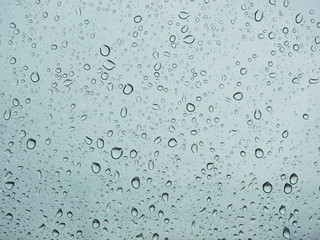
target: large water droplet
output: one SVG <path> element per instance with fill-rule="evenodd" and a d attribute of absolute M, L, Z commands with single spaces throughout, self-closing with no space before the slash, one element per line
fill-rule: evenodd
<path fill-rule="evenodd" d="M 123 92 L 126 96 L 127 95 L 131 94 L 133 90 L 133 86 L 130 84 L 126 84 L 123 89 Z"/>
<path fill-rule="evenodd" d="M 131 211 L 131 215 L 135 217 L 138 215 L 138 210 L 136 208 L 132 208 Z"/>
<path fill-rule="evenodd" d="M 101 48 L 100 46 L 100 54 L 105 57 L 109 55 L 111 50 L 110 51 L 110 47 L 109 46 L 104 44 Z"/>
<path fill-rule="evenodd" d="M 271 193 L 271 192 L 273 188 L 270 182 L 269 183 L 268 181 L 264 183 L 263 186 L 263 191 L 266 193 Z"/>
<path fill-rule="evenodd" d="M 140 186 L 140 178 L 138 177 L 134 177 L 131 182 L 131 184 L 133 188 L 138 189 Z"/>
<path fill-rule="evenodd" d="M 256 120 L 260 120 L 262 116 L 262 114 L 260 110 L 255 110 L 254 113 L 254 117 Z"/>
<path fill-rule="evenodd" d="M 169 198 L 169 194 L 167 193 L 163 193 L 162 196 L 163 201 L 166 202 L 167 202 Z"/>
<path fill-rule="evenodd" d="M 287 138 L 289 134 L 287 130 L 285 130 L 282 134 L 283 139 L 284 138 Z"/>
<path fill-rule="evenodd" d="M 290 232 L 289 228 L 285 227 L 284 226 L 283 233 L 283 237 L 286 237 L 284 238 L 290 239 L 291 237 L 290 236 Z"/>
<path fill-rule="evenodd" d="M 188 103 L 186 106 L 187 111 L 191 112 L 195 111 L 195 105 L 191 103 Z"/>

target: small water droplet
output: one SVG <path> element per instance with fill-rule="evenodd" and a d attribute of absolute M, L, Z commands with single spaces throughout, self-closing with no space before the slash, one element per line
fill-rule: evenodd
<path fill-rule="evenodd" d="M 36 146 L 36 140 L 32 139 L 34 138 L 29 138 L 27 141 L 27 148 L 31 150 L 35 148 Z"/>
<path fill-rule="evenodd" d="M 100 221 L 98 219 L 94 219 L 92 223 L 92 227 L 95 229 L 99 228 L 100 226 Z"/>
<path fill-rule="evenodd" d="M 255 110 L 254 113 L 254 117 L 256 120 L 260 120 L 262 116 L 262 114 L 260 110 Z"/>
<path fill-rule="evenodd" d="M 138 177 L 134 177 L 131 182 L 131 184 L 133 188 L 138 189 L 140 186 L 140 178 Z"/>
<path fill-rule="evenodd" d="M 309 119 L 309 115 L 307 114 L 303 114 L 303 118 L 304 120 L 308 120 Z"/>
<path fill-rule="evenodd" d="M 118 147 L 114 147 L 113 149 L 112 147 L 111 153 L 111 157 L 114 159 L 118 159 L 122 156 L 123 152 L 123 149 Z"/>
<path fill-rule="evenodd" d="M 123 93 L 126 95 L 128 95 L 132 93 L 133 91 L 133 86 L 130 84 L 126 84 L 123 89 Z"/>
<path fill-rule="evenodd" d="M 186 106 L 186 110 L 190 112 L 196 111 L 195 110 L 195 105 L 191 103 L 188 103 Z"/>
<path fill-rule="evenodd" d="M 177 142 L 175 138 L 171 138 L 168 142 L 168 146 L 172 148 L 176 146 L 177 144 Z"/>
<path fill-rule="evenodd" d="M 286 207 L 283 205 L 281 205 L 279 209 L 279 212 L 282 216 L 286 211 Z"/>
<path fill-rule="evenodd" d="M 92 162 L 91 166 L 91 170 L 96 174 L 100 172 L 101 168 L 100 164 L 95 162 Z"/>
<path fill-rule="evenodd" d="M 31 81 L 34 82 L 38 82 L 40 80 L 40 76 L 39 76 L 38 72 L 33 72 L 30 76 Z"/>
<path fill-rule="evenodd" d="M 11 117 L 11 109 L 9 109 L 4 112 L 3 117 L 5 120 L 9 120 Z"/>
<path fill-rule="evenodd" d="M 138 15 L 134 17 L 134 22 L 136 23 L 140 23 L 142 20 L 142 16 Z"/>
<path fill-rule="evenodd" d="M 287 238 L 285 239 L 290 239 L 291 237 L 290 236 L 290 232 L 289 228 L 285 227 L 284 226 L 283 233 L 283 237 Z"/>
<path fill-rule="evenodd" d="M 289 177 L 289 182 L 293 185 L 294 185 L 298 182 L 298 178 L 297 174 L 294 173 L 290 175 L 292 176 Z"/>
<path fill-rule="evenodd" d="M 284 138 L 287 138 L 289 134 L 289 133 L 286 129 L 282 134 L 283 139 Z"/>
<path fill-rule="evenodd" d="M 12 190 L 15 184 L 14 182 L 10 181 L 6 182 L 5 183 L 5 188 L 8 190 Z"/>
<path fill-rule="evenodd" d="M 286 194 L 290 194 L 292 191 L 292 185 L 288 183 L 287 182 L 284 186 L 284 191 Z"/>
<path fill-rule="evenodd" d="M 255 151 L 255 156 L 258 158 L 262 158 L 264 156 L 264 152 L 261 148 L 257 148 Z"/>
<path fill-rule="evenodd" d="M 254 15 L 254 18 L 256 22 L 260 22 L 263 18 L 264 15 L 262 14 L 264 13 L 259 10 L 257 10 Z"/>
<path fill-rule="evenodd" d="M 109 46 L 104 44 L 101 48 L 100 46 L 100 54 L 104 57 L 106 57 L 110 54 L 110 50 L 111 51 Z"/>
<path fill-rule="evenodd" d="M 167 193 L 163 193 L 162 196 L 163 201 L 166 202 L 167 202 L 169 198 L 169 194 Z"/>
<path fill-rule="evenodd" d="M 132 208 L 131 210 L 131 214 L 134 218 L 135 217 L 138 215 L 138 210 L 136 208 Z"/>
<path fill-rule="evenodd" d="M 233 97 L 235 100 L 239 101 L 243 98 L 243 94 L 240 92 L 238 92 L 234 94 Z"/>
<path fill-rule="evenodd" d="M 183 38 L 183 42 L 187 44 L 191 44 L 195 41 L 195 37 L 192 35 L 188 35 Z"/>
<path fill-rule="evenodd" d="M 266 193 L 271 193 L 271 192 L 273 188 L 270 182 L 269 183 L 268 181 L 264 183 L 263 186 L 263 191 Z"/>

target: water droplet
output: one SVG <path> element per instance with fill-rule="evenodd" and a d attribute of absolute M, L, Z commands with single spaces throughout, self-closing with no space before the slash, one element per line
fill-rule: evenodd
<path fill-rule="evenodd" d="M 279 209 L 279 212 L 282 216 L 286 211 L 286 207 L 283 205 L 281 205 Z"/>
<path fill-rule="evenodd" d="M 263 12 L 262 12 L 259 10 L 257 10 L 254 15 L 254 18 L 256 22 L 260 22 L 263 18 Z"/>
<path fill-rule="evenodd" d="M 255 151 L 255 156 L 258 158 L 262 158 L 264 156 L 264 152 L 261 148 L 257 148 Z"/>
<path fill-rule="evenodd" d="M 234 94 L 233 97 L 235 100 L 239 101 L 243 98 L 243 94 L 240 92 L 238 92 Z"/>
<path fill-rule="evenodd" d="M 188 35 L 183 38 L 183 42 L 187 44 L 191 44 L 195 41 L 195 37 L 192 35 Z"/>
<path fill-rule="evenodd" d="M 320 82 L 320 78 L 309 78 L 309 83 L 312 84 L 316 84 Z"/>
<path fill-rule="evenodd" d="M 285 239 L 290 239 L 291 237 L 290 236 L 290 232 L 289 228 L 285 227 L 284 226 L 283 233 L 283 237 L 287 238 Z"/>
<path fill-rule="evenodd" d="M 142 17 L 139 15 L 138 15 L 134 17 L 134 22 L 136 23 L 140 23 L 142 21 Z"/>
<path fill-rule="evenodd" d="M 123 149 L 118 147 L 114 147 L 113 149 L 112 147 L 111 153 L 111 157 L 114 159 L 118 159 L 122 156 L 123 152 Z"/>
<path fill-rule="evenodd" d="M 36 146 L 36 140 L 32 139 L 34 138 L 29 138 L 27 141 L 27 148 L 31 150 L 35 148 Z"/>
<path fill-rule="evenodd" d="M 254 113 L 254 117 L 256 120 L 260 120 L 262 116 L 262 114 L 260 110 L 255 110 Z"/>
<path fill-rule="evenodd" d="M 138 152 L 134 149 L 130 151 L 130 156 L 131 158 L 135 158 L 138 154 Z"/>
<path fill-rule="evenodd" d="M 10 181 L 6 182 L 5 183 L 5 188 L 8 190 L 12 190 L 15 184 L 14 182 Z"/>
<path fill-rule="evenodd" d="M 154 168 L 154 161 L 153 160 L 149 160 L 148 165 L 149 170 L 153 170 Z"/>
<path fill-rule="evenodd" d="M 177 142 L 175 138 L 171 138 L 168 142 L 168 146 L 172 148 L 176 146 L 177 144 Z"/>
<path fill-rule="evenodd" d="M 100 221 L 98 219 L 94 219 L 92 223 L 92 227 L 95 229 L 99 228 L 100 226 Z"/>
<path fill-rule="evenodd" d="M 140 186 L 140 178 L 138 177 L 134 177 L 131 182 L 131 184 L 133 188 L 138 189 Z"/>
<path fill-rule="evenodd" d="M 293 185 L 294 185 L 298 182 L 298 178 L 297 174 L 294 173 L 290 175 L 292 176 L 289 177 L 289 182 Z"/>
<path fill-rule="evenodd" d="M 106 63 L 104 64 L 103 65 L 104 68 L 109 71 L 113 70 L 115 68 L 116 64 L 112 61 L 108 59 Z"/>
<path fill-rule="evenodd" d="M 11 109 L 9 109 L 4 112 L 3 117 L 5 120 L 9 120 L 11 117 Z"/>
<path fill-rule="evenodd" d="M 168 201 L 169 195 L 168 193 L 163 193 L 162 196 L 163 201 L 166 202 Z"/>
<path fill-rule="evenodd" d="M 190 18 L 190 14 L 188 12 L 182 11 L 178 14 L 178 15 L 180 19 L 184 20 L 188 18 L 189 16 Z"/>
<path fill-rule="evenodd" d="M 7 213 L 6 215 L 6 219 L 11 220 L 13 219 L 13 215 L 11 213 Z"/>
<path fill-rule="evenodd" d="M 188 103 L 186 106 L 186 110 L 190 112 L 196 111 L 195 110 L 195 105 L 191 103 Z"/>
<path fill-rule="evenodd" d="M 39 76 L 38 72 L 33 72 L 30 76 L 31 81 L 34 82 L 38 82 L 40 80 L 40 76 Z"/>
<path fill-rule="evenodd" d="M 214 163 L 212 162 L 208 162 L 210 163 L 207 163 L 206 167 L 208 170 L 212 170 L 214 166 Z"/>
<path fill-rule="evenodd" d="M 55 228 L 52 233 L 54 237 L 58 237 L 59 235 L 59 230 L 58 232 Z"/>
<path fill-rule="evenodd" d="M 196 144 L 192 144 L 191 149 L 192 153 L 196 154 L 198 151 L 198 145 Z"/>
<path fill-rule="evenodd" d="M 155 233 L 154 233 L 152 237 L 152 240 L 159 240 L 159 234 Z"/>
<path fill-rule="evenodd" d="M 101 168 L 100 164 L 95 162 L 92 162 L 91 167 L 92 171 L 96 174 L 100 172 Z"/>
<path fill-rule="evenodd" d="M 91 145 L 92 143 L 92 139 L 90 137 L 86 136 L 84 140 L 85 140 L 86 144 Z"/>
<path fill-rule="evenodd" d="M 303 118 L 304 120 L 308 120 L 309 119 L 309 115 L 307 114 L 303 114 Z"/>
<path fill-rule="evenodd" d="M 287 138 L 289 134 L 287 130 L 285 130 L 282 134 L 283 139 L 284 138 Z"/>
<path fill-rule="evenodd" d="M 100 54 L 105 57 L 109 56 L 111 50 L 109 46 L 107 45 L 102 45 L 104 46 L 100 47 Z"/>
<path fill-rule="evenodd" d="M 273 188 L 270 182 L 265 182 L 263 185 L 263 191 L 266 193 L 271 193 L 271 192 Z"/>
<path fill-rule="evenodd" d="M 131 214 L 134 218 L 135 217 L 138 215 L 138 210 L 136 208 L 132 208 L 131 210 Z"/>
<path fill-rule="evenodd" d="M 287 182 L 284 186 L 284 191 L 286 194 L 290 194 L 292 191 L 292 185 L 288 183 Z"/>
<path fill-rule="evenodd" d="M 247 69 L 245 68 L 241 68 L 240 70 L 240 74 L 243 75 L 245 75 L 247 73 Z"/>
<path fill-rule="evenodd" d="M 303 18 L 302 14 L 300 13 L 296 15 L 295 20 L 296 23 L 299 24 L 302 22 Z"/>
<path fill-rule="evenodd" d="M 100 150 L 101 149 L 104 147 L 104 140 L 102 138 L 98 138 L 97 141 L 97 146 Z"/>
<path fill-rule="evenodd" d="M 131 94 L 133 90 L 133 86 L 130 84 L 126 84 L 123 89 L 123 92 L 126 96 L 127 95 Z"/>

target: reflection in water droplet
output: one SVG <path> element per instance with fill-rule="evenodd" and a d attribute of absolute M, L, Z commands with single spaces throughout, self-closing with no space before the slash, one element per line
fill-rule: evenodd
<path fill-rule="evenodd" d="M 292 185 L 288 183 L 287 182 L 284 186 L 284 191 L 286 194 L 290 194 L 292 191 Z"/>
<path fill-rule="evenodd" d="M 270 182 L 265 182 L 263 185 L 263 191 L 266 193 L 271 193 L 271 192 L 273 188 Z"/>
<path fill-rule="evenodd" d="M 40 80 L 40 76 L 39 76 L 38 72 L 33 72 L 30 76 L 31 81 L 34 82 L 38 82 Z"/>
<path fill-rule="evenodd" d="M 133 188 L 138 189 L 140 186 L 140 178 L 138 177 L 134 177 L 131 182 L 131 184 Z"/>
<path fill-rule="evenodd" d="M 292 173 L 289 179 L 289 182 L 293 185 L 294 185 L 298 182 L 298 178 L 297 174 L 293 173 L 293 175 Z"/>
<path fill-rule="evenodd" d="M 177 144 L 177 142 L 175 138 L 171 138 L 168 142 L 168 146 L 172 148 L 176 146 Z"/>
<path fill-rule="evenodd" d="M 96 163 L 97 162 L 92 162 L 91 167 L 92 171 L 96 174 L 100 172 L 101 168 L 100 164 Z"/>
<path fill-rule="evenodd" d="M 262 158 L 264 156 L 264 152 L 261 148 L 257 148 L 255 151 L 255 156 L 258 158 Z"/>
<path fill-rule="evenodd" d="M 30 137 L 27 141 L 27 148 L 30 149 L 30 150 L 35 148 L 36 144 L 36 140 L 35 140 L 31 138 Z"/>
<path fill-rule="evenodd" d="M 238 92 L 234 94 L 233 97 L 235 100 L 239 101 L 243 98 L 243 94 L 240 92 Z"/>
<path fill-rule="evenodd" d="M 100 221 L 98 219 L 94 219 L 92 223 L 92 227 L 95 229 L 99 228 L 100 226 Z"/>
<path fill-rule="evenodd" d="M 112 147 L 111 153 L 111 157 L 114 159 L 118 159 L 122 156 L 123 152 L 123 149 L 118 147 L 114 147 L 113 149 Z"/>

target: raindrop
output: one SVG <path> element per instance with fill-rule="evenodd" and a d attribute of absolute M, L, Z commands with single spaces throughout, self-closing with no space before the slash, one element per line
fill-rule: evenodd
<path fill-rule="evenodd" d="M 126 84 L 123 89 L 123 92 L 126 96 L 127 95 L 131 94 L 133 90 L 133 86 L 130 84 Z"/>
<path fill-rule="evenodd" d="M 134 177 L 131 182 L 131 184 L 133 188 L 138 189 L 140 186 L 140 178 L 138 177 Z"/>
<path fill-rule="evenodd" d="M 100 46 L 100 54 L 105 57 L 106 57 L 110 54 L 110 50 L 111 51 L 109 46 L 104 44 L 101 48 Z"/>
<path fill-rule="evenodd" d="M 298 182 L 298 178 L 297 174 L 294 173 L 290 175 L 292 176 L 289 177 L 289 182 L 293 185 L 294 185 Z"/>
<path fill-rule="evenodd" d="M 27 141 L 27 148 L 30 149 L 30 150 L 35 148 L 36 144 L 36 140 L 32 139 L 34 138 L 29 138 Z"/>
<path fill-rule="evenodd" d="M 260 13 L 260 10 L 257 10 L 254 15 L 254 18 L 256 22 L 260 22 L 263 18 L 263 12 Z"/>
<path fill-rule="evenodd" d="M 302 14 L 300 13 L 296 15 L 295 20 L 297 24 L 300 24 L 302 22 L 303 18 Z"/>
<path fill-rule="evenodd" d="M 255 156 L 258 158 L 262 158 L 264 156 L 264 152 L 261 148 L 257 148 L 255 151 Z"/>
<path fill-rule="evenodd" d="M 186 106 L 186 110 L 190 112 L 196 111 L 195 110 L 195 105 L 191 103 L 188 103 Z"/>
<path fill-rule="evenodd" d="M 304 120 L 308 120 L 309 119 L 309 115 L 307 114 L 303 114 L 303 116 L 302 116 Z"/>
<path fill-rule="evenodd" d="M 208 162 L 210 163 L 207 163 L 206 167 L 208 170 L 212 170 L 214 166 L 214 163 L 212 162 Z"/>
<path fill-rule="evenodd" d="M 149 160 L 148 165 L 149 170 L 153 170 L 154 168 L 154 161 L 153 160 Z"/>
<path fill-rule="evenodd" d="M 98 138 L 97 141 L 97 146 L 100 150 L 101 149 L 104 147 L 104 140 L 102 138 Z"/>
<path fill-rule="evenodd" d="M 92 227 L 95 229 L 99 228 L 100 226 L 100 221 L 98 219 L 94 219 L 92 223 Z"/>
<path fill-rule="evenodd" d="M 168 146 L 172 148 L 176 146 L 177 144 L 177 142 L 175 138 L 171 138 L 168 142 Z"/>
<path fill-rule="evenodd" d="M 138 210 L 136 208 L 132 208 L 131 210 L 131 214 L 134 218 L 135 217 L 138 215 Z"/>
<path fill-rule="evenodd" d="M 10 220 L 13 219 L 13 215 L 11 213 L 7 213 L 6 215 L 6 219 Z"/>
<path fill-rule="evenodd" d="M 108 62 L 103 65 L 103 66 L 106 70 L 110 71 L 114 69 L 116 65 L 114 62 L 108 59 L 107 61 Z"/>
<path fill-rule="evenodd" d="M 111 157 L 114 159 L 118 159 L 122 156 L 123 152 L 123 149 L 118 147 L 114 147 L 113 149 L 112 147 L 111 153 Z"/>
<path fill-rule="evenodd" d="M 287 130 L 285 130 L 282 134 L 283 139 L 284 138 L 287 138 L 289 134 Z"/>
<path fill-rule="evenodd" d="M 243 94 L 240 92 L 238 92 L 234 94 L 233 97 L 235 100 L 239 101 L 243 98 Z"/>
<path fill-rule="evenodd" d="M 100 172 L 101 168 L 100 164 L 95 162 L 92 162 L 91 167 L 92 171 L 96 174 Z"/>
<path fill-rule="evenodd" d="M 59 230 L 58 232 L 55 228 L 52 233 L 54 237 L 58 237 L 59 235 Z"/>
<path fill-rule="evenodd" d="M 5 188 L 8 190 L 12 190 L 15 184 L 16 183 L 10 181 L 5 183 Z"/>
<path fill-rule="evenodd" d="M 310 78 L 309 81 L 310 84 L 316 84 L 320 82 L 320 78 Z"/>
<path fill-rule="evenodd" d="M 139 15 L 138 15 L 134 17 L 134 22 L 136 23 L 140 23 L 142 21 L 142 17 Z"/>
<path fill-rule="evenodd" d="M 182 11 L 178 14 L 178 15 L 180 19 L 184 20 L 188 18 L 189 16 L 190 18 L 190 14 L 188 12 Z"/>
<path fill-rule="evenodd" d="M 284 191 L 286 194 L 290 194 L 292 191 L 292 185 L 288 183 L 287 182 L 284 186 Z"/>
<path fill-rule="evenodd" d="M 285 227 L 284 226 L 283 233 L 283 237 L 287 238 L 285 239 L 290 239 L 291 237 L 290 236 L 290 232 L 289 228 Z"/>
<path fill-rule="evenodd" d="M 279 212 L 282 216 L 286 211 L 286 207 L 283 205 L 281 205 L 279 209 Z"/>
<path fill-rule="evenodd" d="M 243 75 L 245 75 L 247 73 L 247 69 L 245 68 L 241 68 L 240 70 L 240 74 Z"/>
<path fill-rule="evenodd" d="M 198 145 L 196 144 L 192 144 L 191 149 L 192 153 L 196 154 L 198 151 Z"/>
<path fill-rule="evenodd" d="M 263 191 L 266 193 L 271 193 L 271 192 L 273 188 L 271 184 L 272 183 L 266 182 L 263 184 Z"/>
<path fill-rule="evenodd" d="M 254 113 L 254 117 L 256 120 L 260 120 L 262 116 L 262 114 L 260 110 L 255 110 Z"/>
<path fill-rule="evenodd" d="M 159 240 L 159 234 L 155 233 L 154 233 L 152 237 L 152 240 Z"/>
<path fill-rule="evenodd" d="M 31 81 L 34 82 L 38 82 L 40 80 L 40 76 L 39 76 L 38 72 L 33 72 L 30 76 Z"/>
<path fill-rule="evenodd" d="M 192 35 L 188 35 L 183 38 L 183 42 L 187 44 L 191 44 L 195 41 L 195 37 Z"/>
<path fill-rule="evenodd" d="M 9 120 L 11 117 L 11 109 L 9 109 L 4 112 L 3 117 L 5 120 Z"/>
<path fill-rule="evenodd" d="M 162 196 L 163 201 L 166 202 L 168 201 L 169 195 L 168 193 L 163 193 Z"/>

